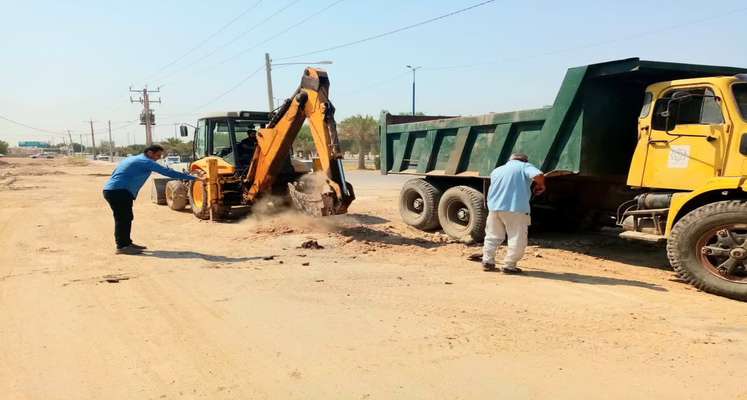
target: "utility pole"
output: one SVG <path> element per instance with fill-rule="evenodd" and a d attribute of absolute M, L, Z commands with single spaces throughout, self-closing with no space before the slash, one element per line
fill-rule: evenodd
<path fill-rule="evenodd" d="M 93 120 L 91 119 L 89 119 L 91 133 L 92 147 L 92 153 L 94 160 L 96 156 L 95 136 L 94 133 Z"/>
<path fill-rule="evenodd" d="M 113 161 L 113 143 L 111 133 L 111 122 L 109 119 L 108 124 L 109 144 L 110 149 L 109 150 L 110 156 L 109 161 Z"/>
<path fill-rule="evenodd" d="M 265 53 L 265 58 L 266 76 L 267 82 L 268 98 L 269 110 L 271 113 L 274 109 L 274 101 L 272 85 L 272 81 L 271 72 L 273 63 L 270 57 L 269 53 Z M 307 62 L 278 63 L 273 64 L 275 65 L 314 65 L 321 64 L 328 65 L 334 62 L 326 60 L 325 61 Z"/>
<path fill-rule="evenodd" d="M 412 70 L 413 75 L 412 86 L 412 115 L 415 115 L 416 111 L 415 110 L 415 80 L 416 70 L 422 68 L 421 66 L 413 67 L 415 66 L 410 65 L 406 65 L 407 68 Z"/>
<path fill-rule="evenodd" d="M 70 130 L 67 130 L 70 142 L 70 147 L 68 153 L 69 156 L 73 155 L 74 151 L 73 141 L 72 137 L 71 132 Z"/>
<path fill-rule="evenodd" d="M 139 90 L 133 90 L 130 86 L 130 92 L 135 93 L 140 93 L 141 97 L 137 99 L 130 98 L 131 103 L 137 102 L 143 104 L 143 110 L 141 114 L 141 125 L 145 125 L 146 133 L 146 145 L 151 145 L 153 141 L 152 132 L 152 127 L 155 123 L 155 118 L 151 109 L 150 108 L 150 103 L 161 103 L 161 99 L 155 100 L 150 100 L 149 93 L 160 93 L 160 89 L 150 90 L 146 87 Z"/>
<path fill-rule="evenodd" d="M 268 100 L 269 106 L 269 110 L 271 113 L 274 109 L 273 92 L 272 86 L 271 69 L 271 61 L 269 53 L 265 53 L 265 58 L 267 82 Z"/>

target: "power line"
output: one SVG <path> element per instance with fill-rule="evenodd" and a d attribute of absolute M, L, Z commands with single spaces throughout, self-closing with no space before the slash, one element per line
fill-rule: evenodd
<path fill-rule="evenodd" d="M 0 119 L 2 119 L 6 121 L 14 124 L 20 126 L 33 130 L 46 133 L 51 134 L 62 136 L 66 136 L 66 134 L 60 132 L 56 132 L 54 131 L 41 128 L 34 127 L 30 125 L 16 121 L 7 117 L 0 115 Z"/>
<path fill-rule="evenodd" d="M 432 67 L 427 67 L 422 69 L 429 71 L 434 71 L 456 69 L 463 69 L 489 65 L 493 65 L 501 63 L 531 59 L 565 53 L 578 50 L 582 50 L 607 45 L 671 31 L 701 23 L 723 18 L 739 13 L 747 11 L 747 7 L 730 10 L 726 13 L 721 13 L 668 26 L 658 29 L 654 29 L 616 38 L 584 44 L 577 46 L 560 49 L 551 50 L 540 53 L 519 57 L 506 58 L 494 61 L 459 65 Z"/>
<path fill-rule="evenodd" d="M 218 63 L 219 66 L 233 60 L 250 51 L 275 39 L 280 36 L 297 27 L 307 22 L 318 15 L 324 12 L 345 0 L 337 0 L 297 22 L 287 27 L 279 32 L 256 44 L 250 47 L 246 48 L 238 53 Z"/>
<path fill-rule="evenodd" d="M 227 95 L 237 89 L 247 81 L 253 77 L 265 67 L 263 64 L 246 76 L 235 85 L 226 91 L 205 103 L 195 108 L 192 112 L 196 111 L 205 107 L 211 104 Z"/>
<path fill-rule="evenodd" d="M 255 9 L 264 0 L 260 0 L 247 8 L 217 30 L 211 34 L 180 56 L 160 68 L 155 72 L 146 78 L 145 81 L 153 78 L 163 71 L 182 60 L 190 54 L 204 45 L 213 38 L 222 32 L 241 18 L 249 12 Z"/>
<path fill-rule="evenodd" d="M 388 78 L 356 89 L 351 91 L 342 92 L 338 94 L 342 96 L 347 96 L 356 95 L 360 93 L 368 90 L 373 89 L 392 83 L 411 73 L 408 69 L 407 71 L 401 72 Z"/>
<path fill-rule="evenodd" d="M 190 63 L 183 67 L 175 70 L 159 79 L 162 83 L 167 79 L 178 73 L 190 68 L 213 55 L 232 44 L 247 34 L 255 30 L 300 1 L 302 0 L 293 0 L 287 4 L 248 29 L 233 37 L 232 39 L 200 57 L 196 58 L 194 62 Z M 198 71 L 198 73 L 214 67 L 216 65 L 213 65 L 208 68 Z M 228 60 L 224 60 L 218 64 L 224 64 Z"/>
<path fill-rule="evenodd" d="M 487 0 L 468 7 L 457 10 L 426 20 L 379 34 L 353 41 L 321 49 L 276 59 L 277 61 L 301 57 L 338 49 L 362 43 L 380 38 L 408 30 L 434 22 L 446 18 L 486 5 L 495 1 L 496 0 Z"/>

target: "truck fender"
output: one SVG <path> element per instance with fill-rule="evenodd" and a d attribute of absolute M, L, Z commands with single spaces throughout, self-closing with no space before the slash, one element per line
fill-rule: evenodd
<path fill-rule="evenodd" d="M 742 177 L 719 177 L 708 180 L 705 184 L 694 191 L 686 192 L 674 193 L 670 205 L 667 219 L 665 235 L 669 236 L 674 225 L 678 220 L 691 211 L 703 205 L 716 201 L 726 200 L 732 198 L 741 198 L 747 189 L 747 183 Z"/>

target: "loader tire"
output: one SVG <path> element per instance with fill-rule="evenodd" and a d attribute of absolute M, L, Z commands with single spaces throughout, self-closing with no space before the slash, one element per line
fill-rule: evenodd
<path fill-rule="evenodd" d="M 667 253 L 670 263 L 679 277 L 703 291 L 737 300 L 747 301 L 747 202 L 731 200 L 717 202 L 702 206 L 688 213 L 677 222 L 673 228 L 667 244 Z"/>
<path fill-rule="evenodd" d="M 188 197 L 190 206 L 193 213 L 197 218 L 204 220 L 210 220 L 210 207 L 208 207 L 206 198 L 207 196 L 207 189 L 204 182 L 197 180 L 192 180 L 189 185 Z M 213 207 L 213 219 L 224 219 L 227 217 L 229 209 L 222 205 L 216 203 Z"/>
<path fill-rule="evenodd" d="M 433 230 L 439 228 L 438 209 L 438 204 L 442 194 L 441 190 L 423 179 L 417 178 L 405 182 L 400 192 L 399 209 L 402 220 L 407 224 L 421 230 Z"/>
<path fill-rule="evenodd" d="M 438 215 L 441 226 L 446 234 L 456 240 L 466 243 L 471 243 L 483 241 L 485 234 L 485 226 L 488 213 L 483 194 L 477 190 L 466 186 L 456 186 L 447 190 L 441 197 L 438 208 Z"/>
<path fill-rule="evenodd" d="M 189 202 L 188 197 L 188 188 L 183 182 L 176 180 L 167 182 L 165 190 L 166 204 L 173 210 L 180 211 L 184 210 Z"/>

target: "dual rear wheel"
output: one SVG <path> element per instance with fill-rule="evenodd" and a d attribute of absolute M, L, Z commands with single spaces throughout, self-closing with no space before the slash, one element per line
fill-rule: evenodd
<path fill-rule="evenodd" d="M 401 189 L 399 207 L 401 216 L 404 222 L 418 229 L 425 230 L 435 230 L 440 226 L 445 233 L 456 240 L 468 243 L 481 241 L 485 234 L 485 224 L 488 212 L 483 195 L 479 191 L 467 186 L 454 186 L 443 192 L 438 186 L 420 178 L 407 181 Z"/>

